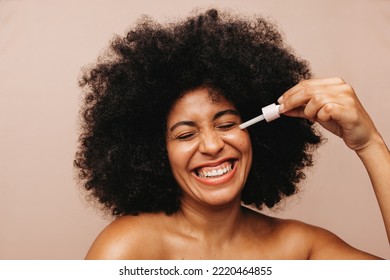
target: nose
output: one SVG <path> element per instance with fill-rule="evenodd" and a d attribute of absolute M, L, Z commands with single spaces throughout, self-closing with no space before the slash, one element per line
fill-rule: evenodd
<path fill-rule="evenodd" d="M 225 143 L 221 137 L 222 136 L 218 134 L 218 132 L 211 130 L 207 131 L 203 131 L 205 132 L 201 133 L 201 138 L 200 136 L 201 141 L 199 145 L 199 150 L 202 154 L 206 154 L 212 156 L 216 156 L 224 147 Z"/>

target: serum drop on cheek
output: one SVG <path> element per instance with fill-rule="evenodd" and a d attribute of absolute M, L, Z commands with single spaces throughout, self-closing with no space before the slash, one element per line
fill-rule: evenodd
<path fill-rule="evenodd" d="M 250 120 L 245 122 L 240 125 L 239 126 L 240 129 L 244 129 L 252 125 L 265 119 L 268 122 L 270 122 L 280 117 L 279 106 L 281 105 L 271 104 L 267 106 L 262 108 L 262 114 Z"/>

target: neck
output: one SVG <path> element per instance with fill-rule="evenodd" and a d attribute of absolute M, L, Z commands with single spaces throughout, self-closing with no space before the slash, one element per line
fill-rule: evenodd
<path fill-rule="evenodd" d="M 241 203 L 239 200 L 227 205 L 217 207 L 203 206 L 199 207 L 183 201 L 180 212 L 178 212 L 177 217 L 179 221 L 178 228 L 187 235 L 199 240 L 214 242 L 214 244 L 233 239 L 238 233 L 241 227 L 240 226 L 243 221 L 243 212 L 241 208 Z"/>

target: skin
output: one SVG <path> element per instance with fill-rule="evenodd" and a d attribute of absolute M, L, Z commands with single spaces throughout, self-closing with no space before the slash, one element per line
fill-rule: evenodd
<path fill-rule="evenodd" d="M 278 101 L 282 104 L 280 109 L 281 113 L 293 117 L 304 117 L 318 122 L 326 129 L 342 138 L 348 148 L 354 150 L 364 165 L 370 178 L 371 182 L 379 204 L 386 230 L 389 243 L 390 243 L 390 155 L 389 150 L 380 134 L 376 128 L 372 120 L 358 99 L 352 87 L 339 77 L 323 79 L 313 79 L 301 82 L 281 96 Z"/>
<path fill-rule="evenodd" d="M 92 245 L 86 257 L 88 259 L 375 259 L 376 257 L 351 247 L 329 231 L 297 221 L 280 219 L 269 217 L 241 206 L 240 193 L 244 185 L 252 162 L 251 145 L 247 131 L 238 129 L 241 120 L 234 106 L 222 97 L 211 98 L 206 88 L 198 88 L 186 94 L 174 104 L 167 118 L 167 149 L 173 173 L 183 191 L 181 211 L 169 216 L 162 213 L 120 217 L 104 229 Z M 389 233 L 390 193 L 388 182 L 390 182 L 390 160 L 389 151 L 371 119 L 359 102 L 352 88 L 339 78 L 305 80 L 283 94 L 279 100 L 281 113 L 293 117 L 304 117 L 318 122 L 325 128 L 341 137 L 349 148 L 355 151 L 365 166 L 370 177 L 382 211 L 387 232 Z M 200 167 L 205 171 L 213 169 L 222 169 L 234 161 L 233 169 L 220 177 L 208 178 L 200 178 L 196 175 Z"/>
<path fill-rule="evenodd" d="M 238 126 L 241 122 L 239 114 L 234 106 L 221 97 L 216 101 L 211 101 L 207 88 L 202 88 L 188 93 L 174 104 L 167 119 L 167 150 L 172 171 L 175 178 L 183 190 L 182 206 L 186 208 L 192 208 L 197 212 L 202 212 L 204 208 L 208 208 L 212 211 L 217 210 L 235 205 L 240 203 L 240 193 L 244 185 L 252 163 L 252 149 L 248 132 L 241 130 Z M 201 178 L 195 174 L 200 167 L 204 172 L 221 169 L 230 165 L 234 160 L 234 166 L 233 170 L 223 175 L 212 178 Z"/>

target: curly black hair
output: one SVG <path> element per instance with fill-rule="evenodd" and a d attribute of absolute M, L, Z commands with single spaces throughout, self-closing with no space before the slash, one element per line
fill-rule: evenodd
<path fill-rule="evenodd" d="M 79 181 L 94 197 L 116 216 L 129 214 L 134 215 L 144 212 L 156 212 L 175 213 L 180 207 L 181 191 L 171 172 L 166 147 L 166 119 L 173 102 L 190 90 L 203 86 L 216 91 L 235 105 L 244 121 L 259 114 L 261 108 L 275 101 L 282 93 L 302 80 L 312 76 L 307 62 L 297 57 L 284 42 L 282 36 L 275 25 L 262 17 L 247 18 L 213 9 L 189 17 L 184 20 L 162 25 L 145 16 L 124 37 L 115 36 L 105 54 L 93 65 L 85 68 L 79 82 L 85 93 L 81 110 L 81 133 L 74 163 Z M 305 177 L 303 169 L 312 165 L 312 153 L 322 139 L 306 119 L 282 117 L 272 123 L 261 123 L 249 128 L 253 148 L 253 164 L 246 184 L 242 192 L 242 201 L 246 204 L 255 204 L 259 209 L 264 205 L 271 208 L 284 197 L 294 194 L 297 190 L 297 183 Z"/>

